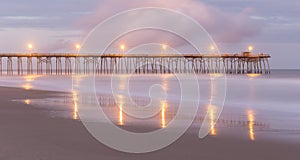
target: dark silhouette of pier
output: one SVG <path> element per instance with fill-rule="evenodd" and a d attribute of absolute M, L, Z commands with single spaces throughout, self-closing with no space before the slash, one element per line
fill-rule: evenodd
<path fill-rule="evenodd" d="M 241 54 L 185 54 L 181 55 L 175 54 L 155 54 L 151 55 L 137 54 L 106 54 L 102 55 L 98 54 L 81 54 L 71 53 L 67 54 L 49 53 L 29 53 L 31 54 L 4 53 L 0 54 L 0 75 L 40 75 L 44 74 L 49 75 L 70 75 L 74 73 L 77 74 L 90 74 L 95 73 L 96 75 L 107 74 L 161 74 L 184 73 L 209 74 L 214 73 L 237 74 L 248 74 L 252 73 L 257 74 L 270 74 L 270 67 L 269 60 L 271 56 L 267 54 L 252 54 L 248 52 L 245 52 Z"/>

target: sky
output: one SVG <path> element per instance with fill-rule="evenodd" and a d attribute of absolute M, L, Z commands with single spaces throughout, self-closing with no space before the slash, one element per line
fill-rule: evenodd
<path fill-rule="evenodd" d="M 247 46 L 251 45 L 255 46 L 253 52 L 271 54 L 271 65 L 273 69 L 300 69 L 300 63 L 298 62 L 300 58 L 300 0 L 294 0 L 285 1 L 279 0 L 177 0 L 114 0 L 53 0 L 49 1 L 45 0 L 1 0 L 0 11 L 0 53 L 28 52 L 27 44 L 32 43 L 34 47 L 34 52 L 74 52 L 74 45 L 83 41 L 86 36 L 97 24 L 121 11 L 141 7 L 160 7 L 172 9 L 179 11 L 193 18 L 197 21 L 205 28 L 215 41 L 222 53 L 239 53 L 243 51 L 247 51 Z M 143 33 L 143 37 L 147 37 L 154 34 L 150 31 Z M 152 41 L 159 41 L 156 36 L 152 36 Z"/>

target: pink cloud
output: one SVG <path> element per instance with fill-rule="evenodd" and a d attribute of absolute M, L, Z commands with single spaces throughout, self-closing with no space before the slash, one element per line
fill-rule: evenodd
<path fill-rule="evenodd" d="M 262 25 L 257 22 L 249 17 L 249 13 L 250 14 L 256 11 L 250 8 L 246 8 L 238 14 L 226 12 L 219 9 L 213 6 L 208 5 L 194 0 L 150 0 L 121 0 L 103 0 L 99 5 L 97 9 L 94 13 L 84 17 L 77 22 L 78 26 L 88 32 L 95 26 L 99 23 L 113 15 L 119 12 L 131 9 L 142 7 L 159 7 L 173 9 L 181 12 L 187 15 L 192 17 L 196 20 L 211 34 L 215 41 L 220 42 L 235 43 L 243 41 L 245 39 L 258 35 L 262 29 Z M 163 39 L 159 41 L 165 41 Z"/>
<path fill-rule="evenodd" d="M 41 47 L 39 51 L 42 52 L 48 53 L 53 52 L 69 52 L 71 51 L 72 52 L 73 47 L 74 49 L 74 42 L 73 42 L 69 40 L 59 39 L 53 42 L 53 43 L 49 45 L 49 44 L 46 45 Z"/>

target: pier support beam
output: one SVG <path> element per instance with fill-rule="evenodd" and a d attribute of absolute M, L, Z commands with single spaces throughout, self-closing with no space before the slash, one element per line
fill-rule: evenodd
<path fill-rule="evenodd" d="M 7 57 L 7 75 L 12 76 L 13 74 L 13 64 L 12 57 Z"/>
<path fill-rule="evenodd" d="M 27 62 L 27 75 L 32 75 L 33 73 L 33 66 L 32 57 L 28 57 L 26 58 Z"/>

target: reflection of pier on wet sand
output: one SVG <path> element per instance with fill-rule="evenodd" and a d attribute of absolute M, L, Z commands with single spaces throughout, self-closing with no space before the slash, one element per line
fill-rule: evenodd
<path fill-rule="evenodd" d="M 43 54 L 34 53 L 32 54 L 16 54 L 9 53 L 5 54 L 0 54 L 0 75 L 30 75 L 34 74 L 61 75 L 69 75 L 73 73 L 82 74 L 89 74 L 94 73 L 99 75 L 104 74 L 161 74 L 184 73 L 193 73 L 200 74 L 215 73 L 238 74 L 248 74 L 252 73 L 263 74 L 261 73 L 270 74 L 269 58 L 272 56 L 265 54 L 252 54 L 248 53 L 238 54 L 224 54 L 220 55 L 214 54 L 185 54 L 181 55 L 173 54 L 158 54 L 154 55 L 136 54 L 107 54 L 103 55 L 97 54 L 49 54 L 51 53 Z"/>
<path fill-rule="evenodd" d="M 224 115 L 217 119 L 216 112 L 216 107 L 208 107 L 207 113 L 209 117 L 210 123 L 210 135 L 214 136 L 218 136 L 218 127 L 222 127 L 222 131 L 225 127 L 225 129 L 236 128 L 247 129 L 249 135 L 249 139 L 253 141 L 255 140 L 255 130 L 266 130 L 270 128 L 270 124 L 263 122 L 255 120 L 255 115 L 254 111 L 250 110 L 246 111 L 246 116 L 242 118 L 241 117 L 229 116 Z M 99 105 L 105 110 L 110 112 L 108 113 L 117 115 L 113 121 L 116 121 L 118 125 L 122 126 L 126 125 L 127 121 L 133 121 L 137 119 L 129 118 L 132 120 L 128 120 L 129 117 L 122 110 L 123 107 L 126 107 L 126 102 L 121 104 L 115 99 L 119 98 L 111 95 L 97 95 Z M 163 128 L 167 127 L 168 124 L 176 115 L 178 107 L 179 107 L 177 103 L 173 103 L 168 101 L 162 101 L 160 108 L 161 110 L 158 117 L 152 117 L 155 119 L 157 118 L 160 122 L 160 127 Z M 73 115 L 76 115 L 76 117 L 72 119 L 78 119 L 77 112 L 77 100 L 84 104 L 95 103 L 93 99 L 88 96 L 78 97 L 77 93 L 73 93 L 73 97 L 65 96 L 61 101 L 62 103 L 69 104 L 74 103 Z M 149 99 L 142 97 L 131 97 L 134 102 L 142 106 L 146 106 L 150 102 Z M 204 113 L 196 116 L 194 123 L 203 123 L 205 116 L 205 110 Z M 186 116 L 182 116 L 183 118 Z"/>

